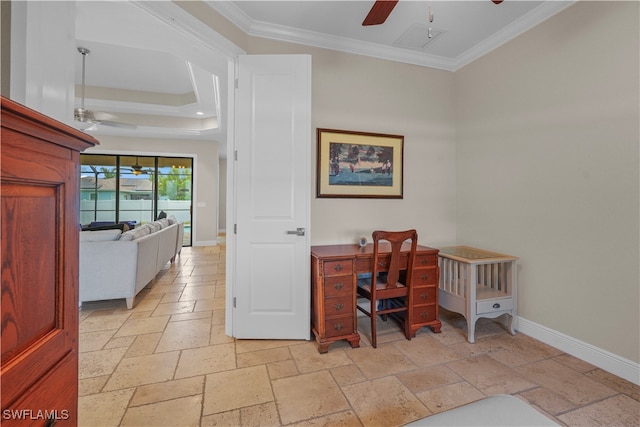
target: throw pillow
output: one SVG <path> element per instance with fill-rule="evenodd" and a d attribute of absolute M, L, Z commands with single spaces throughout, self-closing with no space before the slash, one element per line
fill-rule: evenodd
<path fill-rule="evenodd" d="M 148 223 L 144 225 L 128 231 L 124 233 L 120 236 L 120 240 L 127 241 L 131 241 L 150 234 L 151 230 Z"/>
<path fill-rule="evenodd" d="M 161 226 L 157 221 L 155 221 L 153 222 L 148 224 L 150 229 L 150 232 L 153 233 L 160 231 L 162 227 Z"/>

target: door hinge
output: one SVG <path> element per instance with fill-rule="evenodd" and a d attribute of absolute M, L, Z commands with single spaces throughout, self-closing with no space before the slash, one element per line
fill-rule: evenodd
<path fill-rule="evenodd" d="M 236 308 L 236 297 L 233 297 L 233 308 Z"/>
<path fill-rule="evenodd" d="M 237 234 L 237 224 L 234 224 L 234 234 Z"/>
<path fill-rule="evenodd" d="M 234 160 L 237 161 L 238 159 L 238 152 L 236 149 L 234 152 Z"/>
<path fill-rule="evenodd" d="M 235 87 L 237 90 L 238 86 L 238 78 L 235 78 Z"/>

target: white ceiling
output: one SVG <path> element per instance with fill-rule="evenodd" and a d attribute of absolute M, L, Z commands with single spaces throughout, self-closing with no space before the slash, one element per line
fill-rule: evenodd
<path fill-rule="evenodd" d="M 380 25 L 363 27 L 362 22 L 375 2 L 371 0 L 347 1 L 207 1 L 210 5 L 249 34 L 264 37 L 344 51 L 453 71 L 480 57 L 501 44 L 529 29 L 573 3 L 573 1 L 536 1 L 506 0 L 497 5 L 490 0 L 452 1 L 436 0 L 430 1 L 400 0 L 384 23 Z M 433 23 L 428 20 L 430 7 L 433 14 Z M 428 38 L 428 27 L 432 27 L 432 39 Z"/>
<path fill-rule="evenodd" d="M 361 25 L 374 1 L 325 1 L 206 1 L 209 5 L 250 35 L 377 57 L 390 60 L 455 71 L 570 5 L 573 1 L 534 1 L 506 0 L 498 6 L 489 0 L 459 1 L 423 1 L 401 0 L 383 25 L 365 27 Z M 185 42 L 180 46 L 182 35 L 151 15 L 136 2 L 80 1 L 77 5 L 76 35 L 78 45 L 92 50 L 86 59 L 86 107 L 99 112 L 109 112 L 113 120 L 139 125 L 135 131 L 100 126 L 94 133 L 209 140 L 221 137 L 217 122 L 221 105 L 226 105 L 220 94 L 219 84 L 226 85 L 226 81 L 218 81 L 186 46 Z M 81 56 L 78 52 L 76 65 L 77 87 L 81 84 Z M 428 21 L 429 7 L 433 13 L 433 23 Z M 429 27 L 433 38 L 427 37 Z"/>

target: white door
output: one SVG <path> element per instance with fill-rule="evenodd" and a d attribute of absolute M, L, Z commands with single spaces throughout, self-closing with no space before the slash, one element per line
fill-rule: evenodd
<path fill-rule="evenodd" d="M 235 160 L 235 274 L 233 320 L 232 335 L 237 338 L 292 339 L 310 339 L 310 248 L 309 225 L 310 221 L 311 135 L 311 57 L 307 55 L 250 55 L 239 57 L 236 95 Z"/>

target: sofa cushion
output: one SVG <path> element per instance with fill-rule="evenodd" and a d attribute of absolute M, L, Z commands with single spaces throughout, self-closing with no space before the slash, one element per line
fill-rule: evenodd
<path fill-rule="evenodd" d="M 161 227 L 161 228 L 165 228 L 169 226 L 169 220 L 166 218 L 164 218 L 157 221 L 157 223 L 159 223 Z"/>
<path fill-rule="evenodd" d="M 120 236 L 120 240 L 127 241 L 131 241 L 150 234 L 151 232 L 151 227 L 149 227 L 147 223 L 134 229 L 128 231 L 124 233 Z"/>
<path fill-rule="evenodd" d="M 160 231 L 162 228 L 161 224 L 157 221 L 155 221 L 148 224 L 152 234 L 153 233 Z"/>
<path fill-rule="evenodd" d="M 88 231 L 84 231 L 80 232 L 80 242 L 112 241 L 118 240 L 122 233 L 120 229 L 107 229 L 109 230 Z"/>

